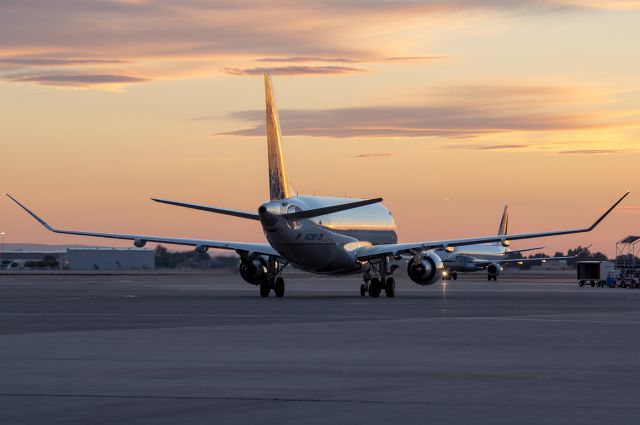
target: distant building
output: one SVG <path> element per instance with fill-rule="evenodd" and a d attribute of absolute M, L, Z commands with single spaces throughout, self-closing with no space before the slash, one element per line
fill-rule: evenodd
<path fill-rule="evenodd" d="M 66 256 L 67 266 L 69 270 L 149 270 L 155 268 L 154 251 L 149 249 L 127 248 L 68 248 Z"/>
<path fill-rule="evenodd" d="M 63 268 L 66 258 L 66 252 L 62 251 L 7 251 L 3 253 L 4 260 L 2 265 L 2 269 L 15 270 L 30 268 L 34 268 L 38 265 L 43 263 L 46 257 L 54 261 L 47 261 L 47 265 L 46 268 L 59 270 Z"/>

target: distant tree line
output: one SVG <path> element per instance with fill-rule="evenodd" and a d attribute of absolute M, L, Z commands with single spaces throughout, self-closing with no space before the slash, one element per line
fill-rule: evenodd
<path fill-rule="evenodd" d="M 559 251 L 554 254 L 553 257 L 567 257 L 578 256 L 574 259 L 565 260 L 567 267 L 575 268 L 578 261 L 608 261 L 609 259 L 607 255 L 598 251 L 593 253 L 589 248 L 579 246 L 574 249 L 570 249 L 565 253 Z M 544 253 L 538 253 L 527 256 L 523 256 L 522 253 L 514 253 L 509 254 L 509 258 L 519 259 L 524 258 L 532 259 L 549 257 L 549 255 Z M 525 262 L 521 264 L 515 263 L 514 266 L 521 269 L 529 269 L 533 266 L 539 266 L 543 264 L 542 260 L 540 261 L 533 261 Z M 633 259 L 630 255 L 624 255 L 616 258 L 617 261 L 625 260 L 630 263 Z M 640 259 L 635 258 L 635 263 L 640 264 Z"/>
<path fill-rule="evenodd" d="M 155 249 L 154 255 L 156 268 L 168 268 L 172 269 L 179 268 L 204 269 L 219 268 L 227 268 L 232 269 L 237 268 L 239 260 L 236 255 L 223 255 L 212 256 L 208 253 L 200 253 L 195 250 L 191 251 L 170 251 L 162 245 L 158 245 Z"/>

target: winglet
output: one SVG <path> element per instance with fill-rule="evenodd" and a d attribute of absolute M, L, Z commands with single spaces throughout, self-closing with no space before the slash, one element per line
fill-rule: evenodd
<path fill-rule="evenodd" d="M 588 228 L 588 232 L 594 229 L 599 224 L 630 194 L 630 190 L 629 190 L 616 202 L 603 214 Z"/>
<path fill-rule="evenodd" d="M 57 232 L 57 230 L 42 219 L 13 197 L 10 194 L 6 193 L 4 194 L 8 197 L 15 203 L 19 206 L 36 220 L 48 230 L 53 232 Z"/>

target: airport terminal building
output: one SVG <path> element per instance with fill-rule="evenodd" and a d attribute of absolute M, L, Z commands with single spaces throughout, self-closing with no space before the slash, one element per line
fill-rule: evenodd
<path fill-rule="evenodd" d="M 149 249 L 129 248 L 86 248 L 69 248 L 65 251 L 41 251 L 22 251 L 4 252 L 2 269 L 11 270 L 38 269 L 70 270 L 86 271 L 97 270 L 111 271 L 126 270 L 148 270 L 155 269 L 154 251 Z"/>

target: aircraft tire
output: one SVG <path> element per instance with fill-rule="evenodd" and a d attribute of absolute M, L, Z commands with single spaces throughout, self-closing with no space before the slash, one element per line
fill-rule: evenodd
<path fill-rule="evenodd" d="M 265 278 L 261 280 L 260 285 L 260 293 L 261 297 L 265 298 L 268 297 L 271 290 L 271 286 L 269 280 Z"/>
<path fill-rule="evenodd" d="M 385 293 L 388 298 L 391 298 L 395 297 L 395 280 L 392 278 L 388 278 L 386 279 L 385 288 L 384 286 Z"/>
<path fill-rule="evenodd" d="M 283 297 L 285 293 L 285 283 L 283 277 L 279 277 L 275 279 L 274 290 L 276 297 Z"/>
<path fill-rule="evenodd" d="M 364 284 L 361 284 L 360 289 L 360 296 L 363 297 L 366 295 L 366 289 Z"/>
<path fill-rule="evenodd" d="M 452 277 L 454 281 L 457 280 L 458 274 L 457 276 L 457 272 L 454 272 L 452 275 Z"/>
<path fill-rule="evenodd" d="M 381 285 L 380 280 L 377 278 L 373 278 L 370 283 L 369 288 L 369 293 L 370 297 L 376 298 L 379 297 L 382 288 Z"/>

